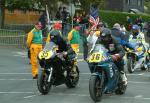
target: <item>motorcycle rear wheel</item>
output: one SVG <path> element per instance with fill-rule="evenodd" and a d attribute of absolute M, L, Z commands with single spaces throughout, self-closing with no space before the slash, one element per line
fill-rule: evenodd
<path fill-rule="evenodd" d="M 75 72 L 76 76 L 72 76 L 71 74 L 72 70 L 69 70 L 66 78 L 66 82 L 65 83 L 68 88 L 75 88 L 77 85 L 79 81 L 79 70 L 77 66 L 72 67 L 76 69 Z"/>
<path fill-rule="evenodd" d="M 118 87 L 115 91 L 116 94 L 121 95 L 125 94 L 127 87 L 128 86 L 123 83 L 119 83 L 118 86 Z"/>
<path fill-rule="evenodd" d="M 48 94 L 52 86 L 52 85 L 51 81 L 49 84 L 48 80 L 48 76 L 50 76 L 46 73 L 44 72 L 46 71 L 43 70 L 39 71 L 38 79 L 37 80 L 37 84 L 39 92 L 44 95 Z"/>
<path fill-rule="evenodd" d="M 148 65 L 147 67 L 144 65 L 147 65 L 149 61 L 149 59 L 148 54 L 145 58 L 145 60 L 142 64 L 142 67 L 139 69 L 143 70 L 143 71 L 148 69 Z"/>

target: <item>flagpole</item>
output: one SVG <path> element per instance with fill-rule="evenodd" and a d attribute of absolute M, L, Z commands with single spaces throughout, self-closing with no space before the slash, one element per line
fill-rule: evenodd
<path fill-rule="evenodd" d="M 72 0 L 71 5 L 71 12 L 72 24 L 72 29 L 73 27 L 73 17 L 72 8 L 73 10 L 72 6 L 73 0 Z"/>

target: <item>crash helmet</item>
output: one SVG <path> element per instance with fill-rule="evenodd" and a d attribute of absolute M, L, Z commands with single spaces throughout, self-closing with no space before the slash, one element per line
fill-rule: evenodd
<path fill-rule="evenodd" d="M 138 25 L 134 25 L 132 26 L 132 30 L 133 36 L 134 34 L 137 35 L 139 33 L 140 29 Z"/>
<path fill-rule="evenodd" d="M 107 28 L 104 28 L 100 35 L 101 41 L 103 44 L 107 44 L 111 42 L 112 39 L 111 34 L 111 30 Z"/>
<path fill-rule="evenodd" d="M 56 30 L 52 30 L 50 33 L 50 40 L 55 43 L 57 44 L 59 40 L 59 35 L 60 37 L 59 31 Z"/>

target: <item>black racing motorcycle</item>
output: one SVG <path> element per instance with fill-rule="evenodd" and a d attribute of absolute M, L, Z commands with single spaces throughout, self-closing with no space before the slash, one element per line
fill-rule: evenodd
<path fill-rule="evenodd" d="M 41 67 L 41 70 L 40 68 L 39 73 L 37 81 L 38 90 L 43 94 L 48 94 L 52 86 L 57 86 L 63 84 L 67 84 L 65 85 L 69 88 L 73 88 L 77 86 L 79 79 L 79 68 L 78 70 L 76 55 L 74 56 L 70 59 L 64 59 L 64 57 L 63 53 L 58 53 L 58 47 L 55 43 L 51 42 L 47 42 L 43 50 L 39 53 L 38 57 L 39 63 Z"/>

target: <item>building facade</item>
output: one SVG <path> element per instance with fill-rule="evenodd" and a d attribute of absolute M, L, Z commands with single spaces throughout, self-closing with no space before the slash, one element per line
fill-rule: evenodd
<path fill-rule="evenodd" d="M 118 11 L 122 11 L 129 12 L 131 8 L 132 9 L 136 9 L 142 12 L 144 12 L 144 0 L 108 0 L 107 10 L 108 9 L 109 10 Z"/>

